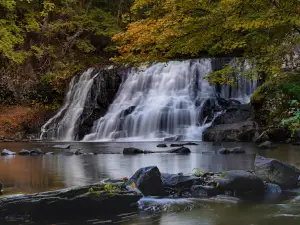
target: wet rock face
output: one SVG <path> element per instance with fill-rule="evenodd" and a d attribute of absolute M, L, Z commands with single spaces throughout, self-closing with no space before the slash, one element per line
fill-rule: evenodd
<path fill-rule="evenodd" d="M 296 188 L 298 184 L 298 180 L 300 173 L 300 171 L 296 168 L 295 167 L 275 159 L 269 158 L 265 158 L 261 156 L 256 156 L 256 158 L 254 164 L 255 172 L 259 177 L 265 181 L 272 183 L 277 184 L 283 189 Z"/>
<path fill-rule="evenodd" d="M 254 137 L 256 132 L 259 128 L 257 124 L 253 121 L 245 121 L 243 122 L 227 124 L 222 124 L 210 127 L 203 132 L 203 141 L 252 141 L 253 137 Z"/>
<path fill-rule="evenodd" d="M 145 153 L 143 150 L 135 148 L 125 148 L 124 147 L 123 154 L 128 155 L 141 154 Z"/>
<path fill-rule="evenodd" d="M 139 169 L 129 180 L 129 184 L 130 183 L 134 182 L 139 190 L 143 193 L 144 196 L 165 196 L 165 193 L 162 180 L 161 178 L 161 174 L 159 170 L 156 166 L 151 166 L 153 167 L 147 167 Z"/>

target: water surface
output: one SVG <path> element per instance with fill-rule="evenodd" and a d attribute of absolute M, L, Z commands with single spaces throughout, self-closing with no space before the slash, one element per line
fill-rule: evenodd
<path fill-rule="evenodd" d="M 240 146 L 245 148 L 248 153 L 239 155 L 221 155 L 214 152 L 219 148 L 210 143 L 198 142 L 199 146 L 188 146 L 193 152 L 189 155 L 181 155 L 162 153 L 130 156 L 121 154 L 124 147 L 137 147 L 145 150 L 160 151 L 162 148 L 156 148 L 157 142 L 113 143 L 89 143 L 75 142 L 71 143 L 71 151 L 81 148 L 86 153 L 97 152 L 98 155 L 65 156 L 61 154 L 64 150 L 58 150 L 51 148 L 55 143 L 0 143 L 0 150 L 4 148 L 17 152 L 23 149 L 41 148 L 45 152 L 54 151 L 56 155 L 50 156 L 0 156 L 0 180 L 4 185 L 4 195 L 19 193 L 32 193 L 57 189 L 79 185 L 91 184 L 109 177 L 113 178 L 130 177 L 138 168 L 154 165 L 158 166 L 161 172 L 172 173 L 192 173 L 193 168 L 198 168 L 204 171 L 211 171 L 215 172 L 236 169 L 253 169 L 253 162 L 256 154 L 276 158 L 294 165 L 300 169 L 300 146 L 281 145 L 275 150 L 258 150 L 253 144 L 243 143 L 225 143 L 227 147 Z M 153 199 L 149 202 L 141 205 L 142 210 L 126 215 L 116 215 L 106 218 L 102 217 L 88 218 L 78 221 L 56 221 L 54 217 L 52 221 L 34 221 L 33 224 L 51 224 L 55 223 L 76 224 L 99 224 L 103 223 L 110 224 L 170 224 L 174 225 L 181 224 L 236 225 L 240 224 L 251 225 L 264 225 L 268 224 L 277 225 L 285 223 L 292 224 L 300 224 L 300 200 L 295 195 L 287 200 L 255 204 L 214 204 L 192 199 L 184 199 L 187 201 L 169 201 L 161 202 Z M 0 224 L 14 224 L 14 222 L 9 222 L 0 221 Z"/>

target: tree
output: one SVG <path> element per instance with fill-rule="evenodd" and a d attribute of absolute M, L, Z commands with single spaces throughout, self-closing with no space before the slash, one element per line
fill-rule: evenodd
<path fill-rule="evenodd" d="M 247 58 L 255 64 L 255 69 L 259 72 L 263 72 L 271 76 L 275 76 L 281 73 L 283 63 L 287 60 L 287 56 L 293 57 L 298 49 L 300 25 L 300 4 L 298 0 L 260 0 L 254 1 L 248 0 L 136 0 L 131 10 L 136 17 L 136 21 L 128 25 L 127 30 L 118 34 L 112 38 L 120 44 L 119 50 L 122 55 L 116 59 L 125 62 L 162 61 L 177 58 L 187 58 L 203 56 L 236 56 Z M 297 59 L 293 58 L 295 63 Z"/>

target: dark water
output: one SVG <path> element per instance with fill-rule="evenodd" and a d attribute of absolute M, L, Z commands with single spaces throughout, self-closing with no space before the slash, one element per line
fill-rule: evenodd
<path fill-rule="evenodd" d="M 140 143 L 71 143 L 71 151 L 81 148 L 87 153 L 97 151 L 98 155 L 65 156 L 60 154 L 66 150 L 56 150 L 52 148 L 53 143 L 0 143 L 0 150 L 4 148 L 17 152 L 23 149 L 41 148 L 45 152 L 54 150 L 55 156 L 0 156 L 0 180 L 4 185 L 4 195 L 20 193 L 32 193 L 58 189 L 66 187 L 95 183 L 107 177 L 114 178 L 129 177 L 139 168 L 152 165 L 158 166 L 161 172 L 174 173 L 192 173 L 193 168 L 198 168 L 204 171 L 221 171 L 235 169 L 253 169 L 253 162 L 256 154 L 276 158 L 294 165 L 300 169 L 300 147 L 285 145 L 281 145 L 277 150 L 258 150 L 253 144 L 239 143 L 228 143 L 223 145 L 227 147 L 242 146 L 246 149 L 247 154 L 235 155 L 218 155 L 213 151 L 219 148 L 209 143 L 200 142 L 198 146 L 189 146 L 193 154 L 188 155 L 176 155 L 163 153 L 142 155 L 126 156 L 121 153 L 124 147 L 135 147 L 147 150 L 158 151 L 163 149 L 156 148 L 157 142 Z M 54 217 L 52 221 L 36 221 L 32 224 L 115 224 L 158 224 L 163 225 L 168 224 L 172 225 L 183 224 L 236 225 L 240 224 L 251 225 L 263 225 L 268 224 L 277 225 L 285 223 L 290 224 L 300 224 L 300 197 L 294 196 L 287 200 L 256 204 L 219 204 L 203 202 L 195 199 L 171 200 L 165 200 L 145 199 L 140 202 L 142 210 L 126 215 L 116 215 L 106 218 L 102 217 L 88 218 L 78 221 L 56 221 Z M 8 222 L 0 221 L 0 224 L 23 224 L 26 222 Z M 211 153 L 201 154 L 207 151 Z M 27 224 L 32 223 L 27 220 Z"/>

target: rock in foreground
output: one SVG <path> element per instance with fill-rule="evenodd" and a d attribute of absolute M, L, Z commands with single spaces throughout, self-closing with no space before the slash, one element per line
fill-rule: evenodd
<path fill-rule="evenodd" d="M 255 174 L 241 170 L 234 170 L 230 171 L 227 171 L 222 174 L 222 177 L 219 177 L 215 178 L 215 182 L 217 182 L 219 187 L 225 190 L 228 190 L 233 192 L 236 197 L 260 197 L 264 196 L 265 190 L 264 182 L 257 176 Z"/>
<path fill-rule="evenodd" d="M 131 184 L 131 183 L 135 183 L 138 189 L 142 192 L 144 196 L 163 196 L 166 194 L 165 193 L 161 177 L 161 174 L 159 170 L 156 166 L 149 166 L 151 167 L 147 167 L 139 169 L 130 179 L 128 183 Z"/>
<path fill-rule="evenodd" d="M 298 184 L 298 178 L 300 174 L 300 171 L 296 168 L 295 167 L 275 159 L 270 158 L 266 158 L 257 155 L 254 164 L 255 173 L 262 179 L 268 182 L 277 184 L 283 189 L 296 188 Z"/>
<path fill-rule="evenodd" d="M 99 214 L 105 215 L 109 213 L 120 213 L 132 211 L 132 207 L 142 196 L 136 192 L 127 190 L 119 184 L 100 184 L 96 185 L 91 185 L 54 191 L 35 194 L 16 196 L 5 198 L 0 200 L 0 216 L 3 217 L 12 215 L 16 216 L 29 215 L 33 217 L 66 217 L 71 218 L 89 215 L 95 215 L 99 216 Z"/>

